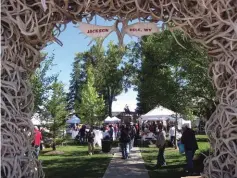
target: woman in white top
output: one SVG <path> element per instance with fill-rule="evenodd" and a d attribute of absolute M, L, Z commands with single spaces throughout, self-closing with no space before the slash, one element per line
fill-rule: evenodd
<path fill-rule="evenodd" d="M 173 148 L 175 145 L 175 128 L 176 127 L 172 126 L 169 131 L 170 140 Z"/>

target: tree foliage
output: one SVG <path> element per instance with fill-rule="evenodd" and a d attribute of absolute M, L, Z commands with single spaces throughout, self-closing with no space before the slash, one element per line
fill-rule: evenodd
<path fill-rule="evenodd" d="M 130 46 L 130 52 L 128 55 L 130 63 L 130 67 L 136 71 L 136 77 L 134 81 L 138 91 L 138 112 L 145 113 L 157 105 L 161 105 L 179 113 L 187 115 L 192 115 L 192 114 L 200 116 L 209 117 L 209 111 L 212 110 L 215 105 L 214 91 L 208 75 L 208 64 L 210 59 L 207 56 L 206 52 L 197 44 L 190 41 L 180 32 L 175 32 L 177 40 L 187 49 L 182 48 L 176 41 L 170 32 L 165 31 L 162 33 L 142 38 L 142 41 L 135 43 Z"/>
<path fill-rule="evenodd" d="M 30 80 L 32 87 L 32 88 L 34 95 L 34 112 L 40 113 L 39 114 L 42 124 L 45 121 L 46 124 L 43 124 L 48 128 L 49 128 L 52 134 L 54 143 L 55 143 L 55 139 L 58 135 L 60 129 L 62 129 L 65 125 L 65 120 L 68 113 L 66 110 L 67 101 L 66 100 L 66 94 L 64 90 L 64 85 L 60 82 L 58 80 L 58 74 L 50 75 L 48 73 L 52 68 L 54 66 L 53 62 L 54 58 L 54 53 L 52 56 L 46 57 L 47 56 L 48 55 L 42 53 L 42 57 L 44 56 L 46 59 L 42 62 L 40 66 L 31 77 Z M 54 149 L 56 149 L 54 144 Z"/>
<path fill-rule="evenodd" d="M 47 120 L 47 125 L 50 129 L 51 133 L 52 131 L 53 139 L 53 140 L 55 144 L 55 139 L 58 135 L 59 132 L 57 132 L 65 126 L 65 124 L 66 118 L 68 114 L 68 113 L 66 110 L 67 101 L 66 100 L 66 94 L 64 90 L 64 85 L 56 79 L 52 85 L 52 88 L 50 92 L 50 97 L 47 101 L 44 108 L 45 109 L 44 116 L 45 120 Z M 55 146 L 52 148 L 56 149 Z"/>
<path fill-rule="evenodd" d="M 93 71 L 96 83 L 95 84 L 96 89 L 99 95 L 104 97 L 105 105 L 105 114 L 112 115 L 112 103 L 118 95 L 122 93 L 123 89 L 125 89 L 129 86 L 128 83 L 127 77 L 129 72 L 125 71 L 126 63 L 123 58 L 125 51 L 114 44 L 110 42 L 106 49 L 103 48 L 99 40 L 96 44 L 91 47 L 88 51 L 81 53 L 76 54 L 75 60 L 73 66 L 73 70 L 71 76 L 71 82 L 69 96 L 71 96 L 73 102 L 71 102 L 72 104 L 70 107 L 75 109 L 76 113 L 80 113 L 80 108 L 76 107 L 81 104 L 81 89 L 83 85 L 87 79 L 86 69 L 91 65 L 93 67 Z M 70 104 L 70 97 L 68 97 L 68 100 Z"/>
<path fill-rule="evenodd" d="M 117 96 L 122 93 L 123 89 L 126 89 L 125 84 L 125 78 L 123 58 L 124 53 L 123 49 L 120 48 L 116 45 L 111 42 L 110 42 L 106 51 L 102 49 L 99 53 L 102 53 L 98 59 L 95 68 L 96 81 L 96 86 L 100 94 L 102 94 L 104 97 L 108 115 L 112 116 L 112 104 L 115 99 L 116 101 L 116 96 Z"/>
<path fill-rule="evenodd" d="M 70 75 L 71 79 L 70 80 L 70 84 L 69 91 L 67 94 L 67 102 L 68 100 L 67 110 L 71 111 L 73 110 L 77 113 L 75 114 L 79 114 L 79 106 L 81 102 L 81 95 L 82 87 L 85 82 L 85 73 L 83 64 L 83 60 L 79 60 L 81 59 L 81 55 L 79 54 L 77 54 L 77 56 L 74 60 L 73 65 L 73 69 Z"/>
<path fill-rule="evenodd" d="M 95 87 L 95 80 L 92 67 L 90 64 L 87 69 L 87 80 L 86 84 L 84 84 L 81 94 L 80 114 L 82 121 L 91 125 L 98 123 L 104 114 L 104 101 L 102 97 L 99 97 Z"/>
<path fill-rule="evenodd" d="M 54 58 L 54 54 L 51 56 L 47 57 L 47 54 L 43 54 L 42 52 L 41 56 L 46 58 L 42 63 L 41 61 L 40 67 L 37 69 L 36 69 L 35 73 L 31 75 L 30 81 L 32 88 L 32 89 L 34 96 L 34 112 L 36 112 L 40 113 L 42 107 L 47 100 L 49 96 L 49 92 L 51 89 L 51 85 L 58 75 L 57 74 L 53 75 L 49 75 L 47 74 L 51 69 L 54 65 L 53 62 Z"/>

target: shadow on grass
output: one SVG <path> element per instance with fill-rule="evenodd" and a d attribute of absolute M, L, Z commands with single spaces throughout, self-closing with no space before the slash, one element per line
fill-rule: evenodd
<path fill-rule="evenodd" d="M 88 178 L 94 178 L 103 177 L 103 175 L 110 161 L 110 157 L 100 157 L 101 155 L 98 156 L 94 155 L 96 156 L 91 156 L 81 157 L 83 156 L 75 157 L 61 158 L 51 160 L 47 160 L 43 161 L 42 165 L 44 169 L 45 175 L 46 173 L 46 178 L 75 178 L 79 177 Z"/>

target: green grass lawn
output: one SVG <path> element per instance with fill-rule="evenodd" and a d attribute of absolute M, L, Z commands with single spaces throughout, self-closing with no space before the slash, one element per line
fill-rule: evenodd
<path fill-rule="evenodd" d="M 98 178 L 103 177 L 103 176 L 110 161 L 112 157 L 112 155 L 111 154 L 107 154 L 99 153 L 99 150 L 96 150 L 95 155 L 89 156 L 88 157 L 87 146 L 78 146 L 74 145 L 76 146 L 61 146 L 57 148 L 57 151 L 62 151 L 65 153 L 62 155 L 45 155 L 44 153 L 49 152 L 47 151 L 52 151 L 52 149 L 48 149 L 41 152 L 39 159 L 40 160 L 42 160 L 42 164 L 44 172 L 45 172 L 46 178 L 82 178 L 80 177 L 87 178 Z"/>
<path fill-rule="evenodd" d="M 142 152 L 142 156 L 145 162 L 146 167 L 148 170 L 150 177 L 151 178 L 158 178 L 156 177 L 165 178 L 179 178 L 183 176 L 185 176 L 183 169 L 185 165 L 185 156 L 180 154 L 178 151 L 173 148 L 167 148 L 165 151 L 165 155 L 167 166 L 160 169 L 153 169 L 157 161 L 156 158 L 157 158 L 158 150 L 154 145 L 152 145 L 148 148 L 141 148 Z M 200 155 L 200 152 L 203 152 L 209 149 L 209 144 L 206 136 L 201 135 L 200 137 L 198 134 L 197 139 L 199 148 L 200 149 L 196 151 L 196 155 L 194 156 Z M 197 172 L 201 171 L 203 167 L 202 163 L 198 158 L 194 163 L 196 169 L 194 170 Z"/>

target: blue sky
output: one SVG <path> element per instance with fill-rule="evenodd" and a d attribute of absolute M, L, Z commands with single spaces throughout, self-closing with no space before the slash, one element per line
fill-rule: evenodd
<path fill-rule="evenodd" d="M 50 56 L 53 52 L 55 55 L 54 63 L 57 64 L 48 74 L 54 74 L 60 72 L 59 76 L 59 80 L 65 84 L 65 88 L 68 89 L 69 86 L 70 74 L 72 70 L 72 64 L 76 53 L 85 51 L 89 49 L 92 44 L 88 45 L 92 38 L 86 38 L 85 34 L 80 34 L 79 28 L 74 27 L 78 25 L 75 25 L 71 23 L 67 25 L 66 30 L 60 34 L 58 38 L 63 44 L 62 48 L 56 42 L 46 47 L 43 51 L 48 53 Z M 117 97 L 117 101 L 113 102 L 112 111 L 123 111 L 124 107 L 127 103 L 131 111 L 136 108 L 136 99 L 137 93 L 131 89 L 127 93 L 123 93 Z M 108 42 L 112 40 L 116 43 L 118 42 L 117 36 L 114 31 L 105 39 L 103 45 L 107 46 Z M 105 21 L 97 16 L 96 25 L 112 26 L 114 22 Z M 137 40 L 137 38 L 131 38 L 125 35 L 124 41 L 124 45 L 132 41 Z M 95 19 L 90 23 L 95 25 Z"/>

